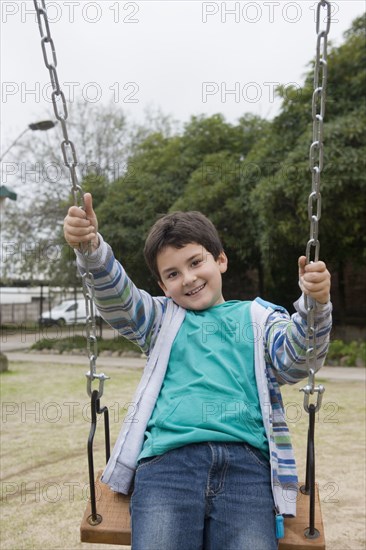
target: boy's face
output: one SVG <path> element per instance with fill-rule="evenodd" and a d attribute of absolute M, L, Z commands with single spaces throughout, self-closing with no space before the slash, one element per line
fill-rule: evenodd
<path fill-rule="evenodd" d="M 157 265 L 161 280 L 159 284 L 166 296 L 172 298 L 174 302 L 186 309 L 195 310 L 203 310 L 224 302 L 222 294 L 222 275 L 227 269 L 228 261 L 224 251 L 220 254 L 217 260 L 201 245 L 194 243 L 190 243 L 181 248 L 176 248 L 172 246 L 167 246 L 158 254 Z"/>

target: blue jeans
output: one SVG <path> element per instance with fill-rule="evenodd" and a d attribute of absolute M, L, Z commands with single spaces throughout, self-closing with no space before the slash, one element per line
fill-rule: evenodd
<path fill-rule="evenodd" d="M 224 443 L 208 442 L 189 445 L 170 451 L 162 455 L 142 459 L 137 469 L 134 490 L 131 500 L 132 550 L 276 550 L 278 545 L 275 530 L 275 512 L 271 488 L 269 463 L 260 451 L 245 443 Z"/>

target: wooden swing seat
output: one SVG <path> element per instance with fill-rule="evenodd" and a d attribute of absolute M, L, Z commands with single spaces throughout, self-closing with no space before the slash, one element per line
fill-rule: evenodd
<path fill-rule="evenodd" d="M 95 485 L 96 493 L 97 512 L 102 518 L 102 522 L 94 526 L 89 524 L 88 519 L 91 514 L 90 502 L 87 506 L 80 528 L 81 542 L 105 544 L 130 545 L 131 541 L 129 504 L 129 497 L 114 492 L 105 484 L 100 481 L 101 471 L 99 471 Z M 285 538 L 279 540 L 279 550 L 325 550 L 324 532 L 319 497 L 318 485 L 316 483 L 315 504 L 315 528 L 321 533 L 317 539 L 308 539 L 303 535 L 309 524 L 309 497 L 299 491 L 297 505 L 297 518 L 285 518 Z"/>

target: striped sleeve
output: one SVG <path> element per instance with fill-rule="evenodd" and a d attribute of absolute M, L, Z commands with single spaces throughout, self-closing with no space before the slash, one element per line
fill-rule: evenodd
<path fill-rule="evenodd" d="M 147 354 L 156 337 L 166 305 L 166 297 L 154 298 L 148 293 L 137 288 L 133 283 L 120 263 L 115 259 L 112 249 L 100 236 L 101 243 L 99 249 L 89 257 L 88 262 L 89 270 L 94 279 L 94 300 L 99 312 L 105 321 L 121 335 L 135 343 Z M 81 274 L 85 273 L 85 264 L 84 257 L 77 251 L 77 260 L 78 268 Z"/>
<path fill-rule="evenodd" d="M 306 377 L 308 373 L 306 362 L 306 338 L 307 316 L 303 296 L 295 304 L 296 313 L 290 317 L 288 313 L 283 311 L 274 311 L 268 318 L 265 329 L 266 361 L 272 365 L 275 370 L 279 383 L 293 384 Z M 329 344 L 329 340 L 332 323 L 331 313 L 332 308 L 330 303 L 323 305 L 318 303 L 314 318 L 316 341 L 316 359 L 315 372 L 323 366 Z"/>

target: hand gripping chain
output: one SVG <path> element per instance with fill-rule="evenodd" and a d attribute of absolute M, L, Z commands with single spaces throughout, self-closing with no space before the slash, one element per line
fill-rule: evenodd
<path fill-rule="evenodd" d="M 327 77 L 327 38 L 330 30 L 331 14 L 331 6 L 329 1 L 323 0 L 318 2 L 316 27 L 317 37 L 316 58 L 314 72 L 314 89 L 312 101 L 313 135 L 313 141 L 310 147 L 309 165 L 312 176 L 312 186 L 308 201 L 308 217 L 310 224 L 310 235 L 306 248 L 306 263 L 313 261 L 318 261 L 320 245 L 319 238 L 319 223 L 321 211 L 320 176 L 324 166 L 323 145 L 323 127 L 325 112 Z M 314 323 L 314 319 L 316 308 L 316 301 L 305 294 L 305 305 L 307 312 L 306 345 L 306 362 L 308 373 L 308 384 L 299 391 L 304 391 L 304 409 L 309 415 L 309 423 L 307 443 L 306 476 L 306 484 L 300 488 L 301 492 L 309 495 L 309 525 L 304 534 L 307 539 L 317 539 L 321 534 L 315 527 L 315 457 L 314 438 L 315 414 L 320 409 L 325 389 L 323 385 L 315 386 L 315 373 L 317 353 L 316 334 Z M 326 25 L 325 30 L 320 30 L 320 22 L 323 7 L 326 11 Z M 316 403 L 309 403 L 310 396 L 317 393 Z"/>
<path fill-rule="evenodd" d="M 313 139 L 310 149 L 309 158 L 309 167 L 312 174 L 312 186 L 308 201 L 308 217 L 310 224 L 310 236 L 306 248 L 306 263 L 313 261 L 318 261 L 320 245 L 319 238 L 319 222 L 321 214 L 320 176 L 324 166 L 323 133 L 323 127 L 325 112 L 327 80 L 327 40 L 330 29 L 331 17 L 331 6 L 329 1 L 320 0 L 317 7 L 316 24 L 317 41 L 314 74 L 314 90 L 312 99 Z M 304 409 L 309 413 L 309 402 L 310 396 L 317 392 L 317 398 L 315 406 L 315 413 L 320 409 L 323 395 L 325 389 L 323 385 L 315 386 L 316 344 L 316 337 L 314 323 L 314 315 L 316 308 L 316 301 L 305 295 L 305 305 L 307 312 L 306 347 L 306 363 L 308 371 L 308 384 L 300 390 L 304 392 Z M 324 30 L 320 30 L 323 7 L 326 11 L 326 25 Z"/>
<path fill-rule="evenodd" d="M 84 194 L 80 184 L 76 169 L 78 162 L 74 144 L 69 138 L 66 121 L 68 117 L 68 113 L 65 95 L 61 89 L 57 69 L 57 60 L 54 42 L 51 35 L 45 0 L 33 0 L 41 38 L 41 44 L 45 65 L 49 71 L 51 84 L 53 89 L 51 97 L 55 116 L 61 125 L 63 136 L 61 148 L 65 166 L 69 169 L 72 185 L 71 192 L 73 197 L 74 205 L 85 209 Z M 97 348 L 96 323 L 94 301 L 94 279 L 89 270 L 88 259 L 91 250 L 90 246 L 86 249 L 81 249 L 85 263 L 85 272 L 82 277 L 82 283 L 86 309 L 86 331 L 87 349 L 90 365 L 89 370 L 86 374 L 87 380 L 87 394 L 92 397 L 92 383 L 94 379 L 99 379 L 98 400 L 103 395 L 104 381 L 109 378 L 104 373 L 96 373 Z"/>

